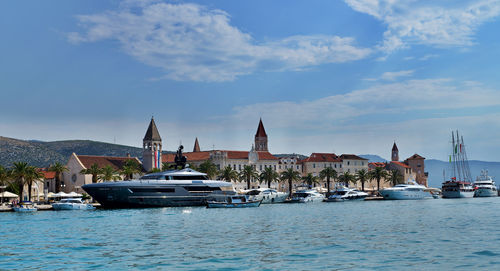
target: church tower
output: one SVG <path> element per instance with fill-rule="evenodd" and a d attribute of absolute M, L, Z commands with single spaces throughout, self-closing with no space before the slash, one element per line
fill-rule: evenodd
<path fill-rule="evenodd" d="M 152 118 L 143 140 L 143 166 L 146 171 L 150 171 L 155 168 L 161 169 L 162 161 L 161 162 L 162 141 L 153 118 Z"/>
<path fill-rule="evenodd" d="M 399 161 L 399 152 L 395 142 L 394 142 L 393 146 L 392 151 L 391 161 Z"/>
<path fill-rule="evenodd" d="M 259 124 L 255 137 L 255 150 L 258 151 L 268 151 L 268 140 L 267 135 L 264 128 L 263 123 L 261 118 Z"/>
<path fill-rule="evenodd" d="M 200 149 L 199 143 L 197 137 L 196 137 L 194 145 L 193 152 L 198 152 L 202 151 Z"/>

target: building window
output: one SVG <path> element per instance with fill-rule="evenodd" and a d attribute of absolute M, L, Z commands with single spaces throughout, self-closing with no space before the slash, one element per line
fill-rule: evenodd
<path fill-rule="evenodd" d="M 347 165 L 350 165 L 350 161 L 347 161 Z"/>
<path fill-rule="evenodd" d="M 315 168 L 315 164 L 313 164 L 313 168 Z"/>
<path fill-rule="evenodd" d="M 299 165 L 297 165 L 297 171 L 299 169 Z"/>
<path fill-rule="evenodd" d="M 342 168 L 342 164 L 339 164 L 339 168 Z"/>
<path fill-rule="evenodd" d="M 279 165 L 279 169 L 281 169 L 281 165 Z"/>
<path fill-rule="evenodd" d="M 364 162 L 361 162 L 361 165 L 364 166 Z"/>
<path fill-rule="evenodd" d="M 238 167 L 241 172 L 241 164 L 239 164 Z"/>
<path fill-rule="evenodd" d="M 233 165 L 233 170 L 236 170 L 236 164 Z"/>
<path fill-rule="evenodd" d="M 274 170 L 276 170 L 276 165 L 274 165 Z"/>
<path fill-rule="evenodd" d="M 259 170 L 262 171 L 262 165 L 260 165 Z"/>

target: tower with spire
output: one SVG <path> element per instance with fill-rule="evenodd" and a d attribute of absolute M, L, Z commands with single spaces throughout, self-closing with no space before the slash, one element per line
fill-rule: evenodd
<path fill-rule="evenodd" d="M 392 149 L 391 161 L 399 161 L 399 152 L 395 142 L 394 143 Z"/>
<path fill-rule="evenodd" d="M 196 137 L 194 145 L 193 152 L 198 152 L 202 151 L 200 149 L 199 143 L 197 137 Z"/>
<path fill-rule="evenodd" d="M 263 125 L 262 119 L 260 119 L 260 120 L 257 131 L 255 135 L 255 150 L 258 151 L 268 151 L 268 138 Z"/>
<path fill-rule="evenodd" d="M 162 163 L 161 158 L 162 144 L 162 140 L 159 133 L 153 117 L 152 116 L 149 126 L 143 139 L 143 166 L 146 171 L 150 171 L 155 168 L 161 168 Z"/>

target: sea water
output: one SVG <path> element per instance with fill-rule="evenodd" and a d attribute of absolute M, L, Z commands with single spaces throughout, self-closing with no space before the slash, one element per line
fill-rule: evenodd
<path fill-rule="evenodd" d="M 279 204 L 243 209 L 169 208 L 79 211 L 49 211 L 30 213 L 0 213 L 0 269 L 49 269 L 53 270 L 96 269 L 230 270 L 343 270 L 347 269 L 422 270 L 479 269 L 500 270 L 500 198 L 474 198 L 470 199 L 444 199 L 409 201 L 372 201 L 302 204 Z"/>

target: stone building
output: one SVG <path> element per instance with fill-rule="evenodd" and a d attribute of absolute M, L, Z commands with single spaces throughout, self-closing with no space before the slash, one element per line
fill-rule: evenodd
<path fill-rule="evenodd" d="M 144 169 L 148 172 L 156 168 L 160 168 L 161 170 L 162 164 L 162 157 L 161 159 L 162 153 L 162 140 L 159 133 L 156 125 L 152 117 L 145 135 L 143 139 L 143 165 Z"/>

